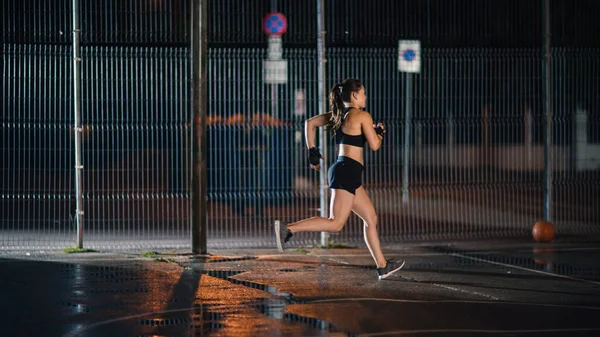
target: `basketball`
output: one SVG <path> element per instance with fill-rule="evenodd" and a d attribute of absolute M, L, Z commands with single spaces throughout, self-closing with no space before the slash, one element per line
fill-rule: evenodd
<path fill-rule="evenodd" d="M 532 230 L 532 234 L 535 241 L 541 242 L 545 242 L 552 241 L 555 237 L 555 229 L 552 223 L 548 221 L 543 220 L 535 223 Z"/>

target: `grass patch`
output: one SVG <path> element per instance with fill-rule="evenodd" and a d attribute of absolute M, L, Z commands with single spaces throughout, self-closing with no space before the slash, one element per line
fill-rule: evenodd
<path fill-rule="evenodd" d="M 167 258 L 159 257 L 154 259 L 155 262 L 174 263 L 173 264 L 177 263 L 174 259 L 170 258 Z"/>
<path fill-rule="evenodd" d="M 68 247 L 66 247 L 63 251 L 68 254 L 81 253 L 97 252 L 96 250 L 90 249 L 80 248 L 72 246 Z"/>
<path fill-rule="evenodd" d="M 326 249 L 345 248 L 354 248 L 345 243 L 335 243 L 335 242 L 331 240 L 329 241 L 328 241 L 327 245 L 317 244 L 316 247 L 320 249 Z"/>
<path fill-rule="evenodd" d="M 295 251 L 302 254 L 309 255 L 310 253 L 311 252 L 303 248 L 296 248 Z"/>
<path fill-rule="evenodd" d="M 145 252 L 141 255 L 144 257 L 149 257 L 159 255 L 159 253 L 154 251 L 148 251 L 150 252 Z"/>

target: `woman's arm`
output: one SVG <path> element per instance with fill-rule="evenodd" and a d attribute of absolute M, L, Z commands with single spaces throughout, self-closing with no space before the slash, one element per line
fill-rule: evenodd
<path fill-rule="evenodd" d="M 361 128 L 369 146 L 373 151 L 377 151 L 381 147 L 383 138 L 382 136 L 377 134 L 374 127 L 373 120 L 370 114 L 365 111 L 363 116 L 361 119 Z M 378 125 L 383 126 L 380 122 Z"/>
<path fill-rule="evenodd" d="M 316 128 L 324 126 L 328 124 L 331 118 L 331 113 L 326 113 L 319 115 L 315 116 L 305 121 L 305 136 L 306 144 L 308 149 L 315 147 L 315 142 Z"/>

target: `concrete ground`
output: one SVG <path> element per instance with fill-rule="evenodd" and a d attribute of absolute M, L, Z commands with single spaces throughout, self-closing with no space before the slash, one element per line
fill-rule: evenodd
<path fill-rule="evenodd" d="M 206 256 L 197 256 L 176 251 L 166 251 L 142 256 L 140 252 L 105 252 L 78 254 L 52 253 L 24 256 L 13 254 L 0 258 L 0 297 L 2 305 L 0 325 L 3 336 L 331 336 L 600 336 L 600 238 L 558 240 L 544 244 L 522 239 L 485 241 L 433 242 L 388 245 L 383 248 L 387 258 L 406 259 L 406 267 L 387 279 L 378 281 L 369 252 L 364 248 L 322 249 L 292 249 L 280 254 L 275 249 L 217 250 Z"/>

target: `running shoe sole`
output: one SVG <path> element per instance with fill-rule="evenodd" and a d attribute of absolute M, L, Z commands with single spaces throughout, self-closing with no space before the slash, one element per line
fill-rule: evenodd
<path fill-rule="evenodd" d="M 398 271 L 404 267 L 406 261 L 402 261 L 402 264 L 400 266 L 393 270 L 385 274 L 381 275 L 379 275 L 379 280 L 385 279 L 386 278 L 390 276 L 394 273 Z"/>
<path fill-rule="evenodd" d="M 276 238 L 277 247 L 280 252 L 283 252 L 283 250 L 280 233 L 281 227 L 281 223 L 279 220 L 275 220 L 274 227 L 275 234 Z"/>

